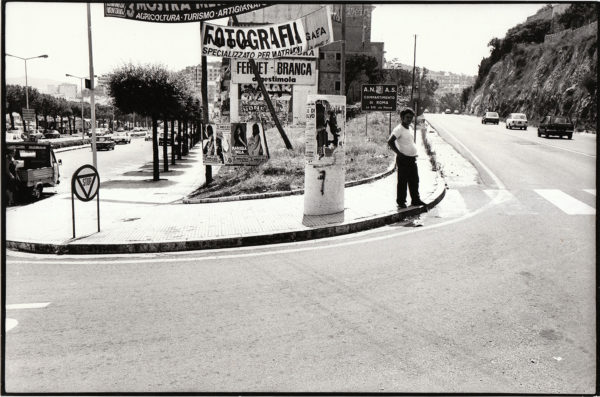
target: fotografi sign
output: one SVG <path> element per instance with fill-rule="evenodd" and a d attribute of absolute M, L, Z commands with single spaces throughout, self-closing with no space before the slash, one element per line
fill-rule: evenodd
<path fill-rule="evenodd" d="M 155 2 L 151 3 L 141 2 L 128 2 L 124 3 L 104 3 L 104 17 L 113 17 L 150 22 L 176 23 L 189 22 L 195 22 L 219 18 L 227 17 L 251 11 L 268 6 L 263 3 L 220 4 L 197 2 Z"/>
<path fill-rule="evenodd" d="M 333 41 L 333 33 L 329 7 L 324 7 L 314 12 L 292 21 L 276 24 L 248 27 L 225 26 L 205 23 L 202 34 L 203 40 L 202 55 L 231 58 L 250 59 L 267 59 L 294 56 L 301 56 L 312 49 L 328 44 Z"/>
<path fill-rule="evenodd" d="M 255 62 L 259 72 L 262 78 L 265 83 L 272 83 L 306 85 L 316 85 L 316 61 L 307 59 L 274 59 L 272 60 L 264 60 Z M 257 81 L 250 65 L 250 61 L 244 60 L 233 60 L 231 68 L 231 78 L 232 82 L 237 84 L 254 83 Z"/>
<path fill-rule="evenodd" d="M 364 111 L 396 111 L 397 107 L 397 85 L 373 84 L 363 84 L 361 91 L 361 109 Z"/>

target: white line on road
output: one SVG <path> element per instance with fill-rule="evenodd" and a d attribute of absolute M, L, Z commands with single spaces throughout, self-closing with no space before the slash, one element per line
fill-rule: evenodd
<path fill-rule="evenodd" d="M 14 328 L 18 325 L 18 321 L 15 319 L 10 318 L 6 318 L 6 332 L 8 332 Z"/>
<path fill-rule="evenodd" d="M 36 303 L 16 304 L 7 304 L 6 306 L 6 310 L 30 309 L 35 309 L 44 308 L 51 304 L 49 303 L 51 302 L 46 302 L 42 303 Z"/>
<path fill-rule="evenodd" d="M 568 195 L 560 190 L 554 189 L 536 189 L 535 192 L 569 215 L 594 215 L 596 211 L 594 208 Z"/>
<path fill-rule="evenodd" d="M 596 195 L 596 189 L 584 189 L 584 191 L 593 195 Z"/>
<path fill-rule="evenodd" d="M 458 217 L 468 213 L 468 209 L 464 199 L 461 193 L 457 190 L 453 189 L 446 190 L 444 200 L 437 205 L 438 216 L 442 218 Z"/>

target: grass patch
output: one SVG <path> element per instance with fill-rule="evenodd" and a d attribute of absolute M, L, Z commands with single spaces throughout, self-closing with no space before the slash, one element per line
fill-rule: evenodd
<path fill-rule="evenodd" d="M 288 191 L 304 188 L 304 153 L 305 145 L 304 140 L 305 126 L 286 126 L 285 132 L 293 146 L 293 150 L 287 150 L 280 135 L 276 128 L 272 128 L 266 131 L 267 140 L 270 156 L 270 160 L 260 166 L 247 167 L 221 166 L 217 174 L 213 176 L 214 181 L 208 186 L 199 188 L 188 197 L 193 198 L 210 198 L 280 191 Z M 387 141 L 389 134 L 389 113 L 377 113 L 368 113 L 367 135 L 365 131 L 365 113 L 346 122 L 346 181 L 353 181 L 373 176 L 386 171 L 394 160 L 394 154 L 387 146 Z M 392 128 L 400 122 L 399 116 L 395 112 L 392 116 Z"/>

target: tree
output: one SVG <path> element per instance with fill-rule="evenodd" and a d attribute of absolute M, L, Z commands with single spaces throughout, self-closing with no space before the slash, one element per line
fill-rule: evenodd
<path fill-rule="evenodd" d="M 460 108 L 460 99 L 459 94 L 446 93 L 440 100 L 440 105 L 443 109 L 447 109 L 456 110 Z"/>
<path fill-rule="evenodd" d="M 471 86 L 466 88 L 461 92 L 460 102 L 463 108 L 465 108 L 468 102 L 470 96 L 473 91 L 473 87 Z"/>
<path fill-rule="evenodd" d="M 183 103 L 182 98 L 185 98 L 185 93 L 177 78 L 163 67 L 158 65 L 149 65 L 145 66 L 128 64 L 117 69 L 110 74 L 108 85 L 110 95 L 113 99 L 115 107 L 127 114 L 134 112 L 143 116 L 148 116 L 152 119 L 153 151 L 153 180 L 157 181 L 160 177 L 158 147 L 158 120 L 179 111 Z"/>
<path fill-rule="evenodd" d="M 345 91 L 342 95 L 347 95 L 352 84 L 358 80 L 364 75 L 369 83 L 376 83 L 384 81 L 385 76 L 384 72 L 378 68 L 377 59 L 372 56 L 361 54 L 354 54 L 347 57 L 345 67 Z"/>
<path fill-rule="evenodd" d="M 585 3 L 574 3 L 563 13 L 558 18 L 558 22 L 566 28 L 564 29 L 575 29 L 598 19 L 598 3 Z"/>

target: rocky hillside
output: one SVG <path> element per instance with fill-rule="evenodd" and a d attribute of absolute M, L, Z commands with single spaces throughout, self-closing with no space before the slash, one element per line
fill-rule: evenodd
<path fill-rule="evenodd" d="M 597 65 L 598 59 L 597 36 L 597 21 L 590 23 L 586 23 L 574 29 L 564 29 L 556 33 L 544 32 L 544 26 L 538 22 L 534 27 L 528 26 L 528 34 L 523 34 L 524 26 L 511 29 L 504 40 L 493 39 L 490 43 L 492 54 L 481 62 L 478 79 L 468 98 L 466 109 L 473 114 L 480 115 L 487 110 L 495 110 L 503 117 L 513 112 L 524 112 L 534 124 L 547 114 L 569 115 L 579 129 L 595 130 L 597 117 Z"/>

